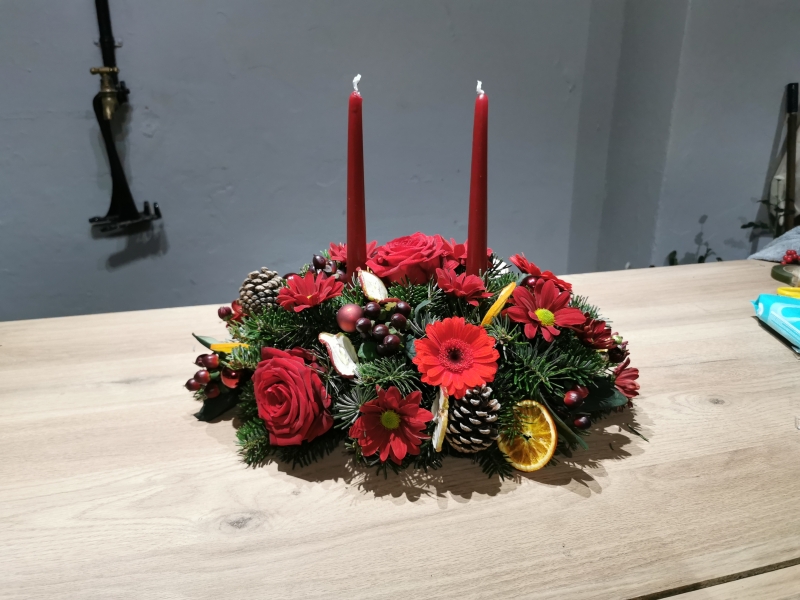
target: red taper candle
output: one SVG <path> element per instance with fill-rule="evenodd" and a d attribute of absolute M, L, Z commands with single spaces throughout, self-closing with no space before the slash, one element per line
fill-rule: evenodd
<path fill-rule="evenodd" d="M 362 113 L 362 99 L 357 86 L 362 76 L 358 75 L 353 80 L 354 90 L 349 98 L 348 121 L 347 200 L 347 275 L 349 280 L 358 268 L 364 268 L 367 259 L 364 178 Z"/>
<path fill-rule="evenodd" d="M 486 270 L 488 241 L 487 226 L 488 215 L 487 202 L 488 137 L 488 97 L 481 88 L 481 81 L 477 81 L 477 96 L 475 104 L 470 189 L 467 258 L 467 274 L 476 275 Z"/>

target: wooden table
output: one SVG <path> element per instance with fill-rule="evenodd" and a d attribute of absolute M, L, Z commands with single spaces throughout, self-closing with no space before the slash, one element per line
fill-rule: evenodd
<path fill-rule="evenodd" d="M 689 591 L 684 598 L 800 598 L 800 435 L 794 420 L 800 413 L 800 364 L 790 349 L 756 322 L 749 300 L 776 288 L 767 263 L 744 261 L 570 276 L 578 293 L 589 295 L 629 340 L 643 389 L 635 411 L 600 423 L 589 440 L 590 450 L 532 476 L 502 483 L 485 477 L 470 461 L 447 459 L 445 468 L 426 477 L 376 477 L 353 468 L 341 452 L 310 468 L 295 471 L 274 465 L 255 470 L 244 468 L 236 455 L 234 419 L 202 424 L 191 415 L 199 407 L 181 385 L 194 371 L 193 358 L 202 351 L 189 333 L 224 334 L 212 306 L 0 323 L 0 598 L 8 598 L 486 598 L 658 598 Z M 650 442 L 628 433 L 625 424 L 635 424 Z M 766 573 L 711 587 L 706 586 L 761 571 Z"/>

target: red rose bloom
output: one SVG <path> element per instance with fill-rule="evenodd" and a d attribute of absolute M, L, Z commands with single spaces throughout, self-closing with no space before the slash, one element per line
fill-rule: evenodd
<path fill-rule="evenodd" d="M 636 381 L 639 376 L 639 370 L 636 368 L 630 368 L 630 359 L 626 357 L 625 361 L 618 365 L 614 370 L 615 382 L 615 386 L 617 390 L 629 399 L 639 395 L 638 391 L 640 387 Z"/>
<path fill-rule="evenodd" d="M 538 279 L 549 280 L 553 281 L 558 288 L 565 291 L 571 291 L 572 285 L 556 276 L 550 271 L 546 271 L 542 272 L 534 263 L 528 261 L 523 254 L 517 254 L 508 258 L 519 270 L 535 277 Z"/>
<path fill-rule="evenodd" d="M 540 279 L 536 282 L 533 294 L 525 287 L 516 287 L 512 294 L 515 305 L 505 310 L 506 314 L 514 321 L 525 324 L 524 331 L 527 338 L 534 338 L 540 329 L 545 340 L 550 343 L 559 333 L 558 327 L 572 327 L 583 324 L 586 318 L 579 309 L 566 307 L 570 300 L 570 292 L 560 292 L 553 281 Z"/>
<path fill-rule="evenodd" d="M 484 328 L 467 323 L 460 317 L 453 317 L 429 324 L 426 328 L 426 338 L 416 339 L 415 346 L 416 354 L 413 361 L 422 375 L 422 381 L 432 386 L 444 386 L 448 394 L 458 399 L 463 397 L 467 389 L 493 381 L 497 369 L 498 351 L 494 348 L 495 340 L 487 334 Z"/>
<path fill-rule="evenodd" d="M 262 348 L 262 361 L 258 365 L 252 377 L 259 417 L 264 421 L 269 434 L 270 444 L 280 446 L 297 445 L 304 441 L 309 441 L 328 431 L 334 425 L 330 410 L 331 400 L 316 372 L 306 364 L 302 358 L 274 348 Z"/>
<path fill-rule="evenodd" d="M 594 349 L 610 349 L 617 345 L 612 336 L 611 329 L 604 320 L 595 320 L 586 315 L 586 321 L 581 325 L 574 328 L 577 337 L 587 346 Z"/>
<path fill-rule="evenodd" d="M 340 282 L 321 273 L 315 277 L 310 270 L 303 278 L 293 277 L 287 280 L 287 287 L 281 288 L 277 298 L 278 303 L 284 308 L 288 310 L 292 309 L 296 312 L 318 305 L 327 300 L 341 295 L 344 285 Z"/>
<path fill-rule="evenodd" d="M 432 277 L 436 269 L 441 265 L 444 243 L 440 236 L 428 236 L 418 232 L 412 235 L 397 238 L 378 248 L 374 256 L 367 261 L 367 267 L 379 277 L 387 279 L 392 282 L 402 282 L 407 279 L 414 284 L 424 284 Z"/>
<path fill-rule="evenodd" d="M 342 243 L 338 244 L 330 243 L 329 250 L 330 259 L 340 263 L 346 263 L 347 259 L 347 247 L 346 243 Z M 367 258 L 371 258 L 375 254 L 377 247 L 377 241 L 372 241 L 367 244 Z"/>
<path fill-rule="evenodd" d="M 360 409 L 360 415 L 349 431 L 349 436 L 357 441 L 366 457 L 379 452 L 380 461 L 384 462 L 389 458 L 396 464 L 400 464 L 407 454 L 418 455 L 421 441 L 429 437 L 423 433 L 427 424 L 433 417 L 431 412 L 419 406 L 422 397 L 421 392 L 415 391 L 404 398 L 397 387 L 391 387 L 385 391 L 377 387 L 378 398 L 363 404 Z"/>
<path fill-rule="evenodd" d="M 443 255 L 444 259 L 443 264 L 444 268 L 455 269 L 460 266 L 466 266 L 467 254 L 467 240 L 462 244 L 458 244 L 452 237 L 449 242 L 443 240 L 444 247 L 444 251 Z M 491 267 L 491 259 L 492 251 L 489 247 L 487 250 L 487 268 Z"/>
<path fill-rule="evenodd" d="M 486 292 L 485 286 L 483 281 L 479 276 L 463 274 L 457 276 L 455 272 L 451 269 L 436 269 L 437 285 L 446 293 L 451 294 L 464 299 L 470 304 L 477 307 L 480 299 L 491 297 L 491 293 Z"/>

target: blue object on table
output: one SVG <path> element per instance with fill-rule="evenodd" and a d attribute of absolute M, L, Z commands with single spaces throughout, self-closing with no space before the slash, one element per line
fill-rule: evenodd
<path fill-rule="evenodd" d="M 768 326 L 787 340 L 793 347 L 796 353 L 800 353 L 800 299 L 770 294 L 761 294 L 753 303 L 758 318 Z"/>

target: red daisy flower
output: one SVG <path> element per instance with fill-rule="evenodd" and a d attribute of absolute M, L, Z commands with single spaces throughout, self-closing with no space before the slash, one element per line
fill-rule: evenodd
<path fill-rule="evenodd" d="M 382 463 L 389 457 L 396 464 L 400 464 L 407 454 L 418 455 L 421 441 L 429 437 L 423 434 L 427 424 L 433 417 L 431 412 L 419 406 L 422 396 L 421 391 L 415 391 L 404 398 L 397 387 L 391 387 L 385 391 L 377 387 L 378 397 L 360 406 L 360 415 L 349 431 L 349 436 L 357 441 L 366 457 L 378 453 Z"/>
<path fill-rule="evenodd" d="M 546 271 L 542 272 L 534 263 L 528 261 L 523 254 L 516 254 L 508 259 L 521 271 L 537 278 L 537 282 L 540 279 L 553 281 L 559 289 L 566 291 L 571 291 L 572 287 L 570 283 L 563 280 L 554 275 L 551 271 Z"/>
<path fill-rule="evenodd" d="M 639 395 L 638 391 L 641 387 L 636 381 L 639 377 L 639 370 L 636 368 L 630 368 L 630 359 L 626 358 L 624 362 L 620 363 L 614 370 L 615 382 L 615 386 L 620 393 L 626 396 L 629 400 Z"/>
<path fill-rule="evenodd" d="M 347 247 L 346 243 L 334 244 L 336 243 L 330 243 L 329 250 L 330 259 L 337 262 L 346 263 L 347 259 Z M 377 246 L 377 241 L 372 241 L 367 244 L 367 258 L 371 258 L 376 254 Z"/>
<path fill-rule="evenodd" d="M 579 309 L 566 307 L 570 300 L 570 293 L 559 291 L 555 283 L 550 280 L 539 279 L 536 283 L 532 294 L 527 288 L 518 286 L 514 289 L 513 296 L 515 306 L 509 307 L 505 312 L 512 320 L 525 324 L 524 333 L 529 338 L 534 338 L 540 328 L 545 341 L 550 342 L 560 333 L 558 327 L 572 327 L 582 325 L 587 318 Z"/>
<path fill-rule="evenodd" d="M 452 237 L 449 242 L 443 240 L 444 244 L 443 265 L 445 269 L 455 269 L 461 266 L 466 266 L 467 252 L 468 245 L 466 239 L 463 244 L 458 244 Z M 492 249 L 487 247 L 487 268 L 491 266 Z"/>
<path fill-rule="evenodd" d="M 457 297 L 463 298 L 470 304 L 477 307 L 480 299 L 491 297 L 491 293 L 486 292 L 485 285 L 482 279 L 475 275 L 468 275 L 465 273 L 457 276 L 455 272 L 451 269 L 436 269 L 437 281 L 437 285 L 446 293 L 455 295 Z"/>
<path fill-rule="evenodd" d="M 292 309 L 296 312 L 318 305 L 327 300 L 341 295 L 344 285 L 340 282 L 333 278 L 321 273 L 315 277 L 310 270 L 303 278 L 293 277 L 287 280 L 287 287 L 281 288 L 277 298 L 278 303 L 284 308 L 288 310 Z"/>
<path fill-rule="evenodd" d="M 416 354 L 413 360 L 422 375 L 422 381 L 432 386 L 442 386 L 446 388 L 448 395 L 461 399 L 468 389 L 493 381 L 497 369 L 498 351 L 494 348 L 495 340 L 481 327 L 467 323 L 460 317 L 455 317 L 429 324 L 426 328 L 426 337 L 415 341 Z"/>
<path fill-rule="evenodd" d="M 617 344 L 612 335 L 611 328 L 607 325 L 605 321 L 593 319 L 586 315 L 586 321 L 581 325 L 574 328 L 577 336 L 584 344 L 594 349 L 609 349 L 615 347 Z"/>

